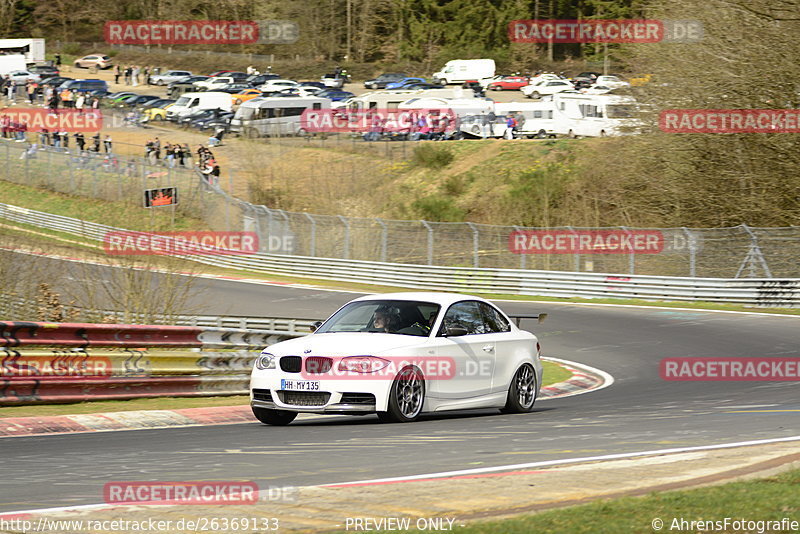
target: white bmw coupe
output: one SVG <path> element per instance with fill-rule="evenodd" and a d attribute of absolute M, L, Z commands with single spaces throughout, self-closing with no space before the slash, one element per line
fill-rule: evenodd
<path fill-rule="evenodd" d="M 316 324 L 311 335 L 274 344 L 264 349 L 256 361 L 251 377 L 251 407 L 257 419 L 270 425 L 286 425 L 293 421 L 298 413 L 346 414 L 359 415 L 376 413 L 381 420 L 389 422 L 412 422 L 423 413 L 482 408 L 498 408 L 507 413 L 531 412 L 540 389 L 542 370 L 539 341 L 532 333 L 521 330 L 503 312 L 484 299 L 460 294 L 410 292 L 365 296 L 347 303 L 323 323 Z M 516 318 L 545 318 L 541 315 L 512 315 Z"/>

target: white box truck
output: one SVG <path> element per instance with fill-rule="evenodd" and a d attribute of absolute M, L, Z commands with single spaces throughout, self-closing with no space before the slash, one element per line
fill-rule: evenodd
<path fill-rule="evenodd" d="M 442 69 L 431 76 L 434 83 L 447 84 L 459 84 L 471 80 L 479 81 L 484 78 L 490 78 L 494 76 L 496 67 L 494 59 L 472 59 L 468 60 L 456 60 L 448 61 Z"/>
<path fill-rule="evenodd" d="M 27 38 L 25 39 L 0 39 L 0 54 L 10 55 L 13 54 L 19 54 L 23 55 L 27 64 L 31 64 L 44 62 L 45 58 L 45 39 L 41 38 Z M 26 65 L 23 65 L 22 69 L 26 69 Z"/>
<path fill-rule="evenodd" d="M 25 56 L 23 55 L 16 54 L 14 55 L 0 55 L 0 78 L 11 72 L 15 71 L 26 70 L 27 66 Z"/>

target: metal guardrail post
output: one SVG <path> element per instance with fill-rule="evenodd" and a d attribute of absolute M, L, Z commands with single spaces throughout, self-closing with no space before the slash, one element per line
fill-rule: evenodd
<path fill-rule="evenodd" d="M 350 223 L 348 218 L 344 216 L 340 215 L 338 217 L 342 222 L 345 230 L 345 234 L 343 255 L 343 259 L 349 259 L 350 255 Z"/>
<path fill-rule="evenodd" d="M 752 278 L 756 277 L 755 265 L 756 263 L 760 264 L 766 275 L 769 279 L 773 277 L 767 263 L 759 246 L 757 237 L 746 224 L 741 224 L 742 228 L 747 232 L 751 239 L 751 243 L 748 252 L 737 271 L 735 278 L 739 278 L 745 267 L 749 267 L 750 271 L 750 277 Z"/>
<path fill-rule="evenodd" d="M 309 255 L 315 258 L 316 254 L 316 221 L 311 214 L 306 212 L 305 215 L 311 224 L 310 237 L 310 246 Z"/>
<path fill-rule="evenodd" d="M 384 221 L 380 218 L 376 218 L 375 221 L 382 227 L 381 236 L 380 259 L 381 262 L 387 262 L 388 244 L 388 227 Z"/>
<path fill-rule="evenodd" d="M 473 265 L 475 268 L 479 268 L 479 232 L 475 224 L 471 222 L 465 223 L 469 226 L 473 233 Z"/>
<path fill-rule="evenodd" d="M 419 220 L 428 231 L 427 246 L 427 265 L 433 265 L 433 230 L 429 223 L 424 220 Z"/>

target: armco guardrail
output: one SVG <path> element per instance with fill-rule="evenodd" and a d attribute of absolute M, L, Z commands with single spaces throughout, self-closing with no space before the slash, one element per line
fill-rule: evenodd
<path fill-rule="evenodd" d="M 2 341 L 0 348 L 0 405 L 9 405 L 172 396 L 177 397 L 247 394 L 250 369 L 261 348 L 272 343 L 305 334 L 295 330 L 244 331 L 238 329 L 174 326 L 20 322 L 0 322 Z M 242 348 L 259 350 L 206 350 L 210 348 Z"/>
<path fill-rule="evenodd" d="M 492 269 L 436 266 L 267 254 L 242 256 L 193 256 L 193 261 L 215 266 L 273 274 L 421 289 L 540 296 L 597 298 L 635 298 L 649 300 L 707 301 L 767 306 L 796 307 L 800 302 L 800 278 L 727 278 L 661 277 L 657 276 L 513 269 Z M 124 230 L 64 217 L 54 217 L 42 212 L 0 204 L 0 218 L 101 240 L 105 232 Z"/>

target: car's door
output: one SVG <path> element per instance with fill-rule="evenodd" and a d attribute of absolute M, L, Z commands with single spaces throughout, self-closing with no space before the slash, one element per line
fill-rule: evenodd
<path fill-rule="evenodd" d="M 514 356 L 529 349 L 523 345 L 525 342 L 512 333 L 510 324 L 506 317 L 492 305 L 484 302 L 479 302 L 479 306 L 483 315 L 485 326 L 485 338 L 493 343 L 495 348 L 495 355 L 491 390 L 494 392 L 507 390 L 510 378 L 516 370 L 518 359 Z"/>
<path fill-rule="evenodd" d="M 446 310 L 434 342 L 439 362 L 452 362 L 452 370 L 437 377 L 436 383 L 431 385 L 432 393 L 439 398 L 448 399 L 468 398 L 486 395 L 491 391 L 495 362 L 495 342 L 491 335 L 487 335 L 484 317 L 477 301 L 462 301 L 453 304 Z M 462 327 L 467 331 L 462 335 L 454 335 L 452 329 L 456 327 Z"/>

